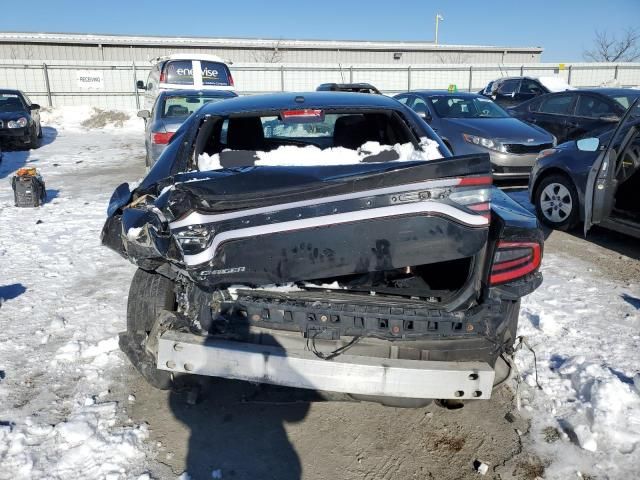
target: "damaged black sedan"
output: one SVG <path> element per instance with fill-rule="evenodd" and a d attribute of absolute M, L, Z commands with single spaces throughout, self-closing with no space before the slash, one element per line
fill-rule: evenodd
<path fill-rule="evenodd" d="M 539 286 L 543 239 L 536 218 L 492 186 L 490 158 L 486 153 L 454 157 L 425 122 L 401 103 L 385 96 L 327 92 L 242 97 L 204 106 L 186 121 L 142 183 L 131 192 L 127 184 L 119 186 L 111 199 L 101 241 L 139 267 L 133 278 L 128 301 L 127 330 L 120 336 L 120 346 L 147 381 L 158 388 L 170 388 L 175 375 L 190 373 L 350 394 L 387 403 L 419 402 L 424 399 L 489 399 L 493 386 L 509 376 L 508 356 L 515 341 L 520 298 Z"/>

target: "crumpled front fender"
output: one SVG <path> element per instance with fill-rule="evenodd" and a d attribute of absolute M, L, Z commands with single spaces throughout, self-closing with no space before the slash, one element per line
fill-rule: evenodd
<path fill-rule="evenodd" d="M 123 183 L 114 193 L 108 209 L 109 216 L 103 228 L 101 239 L 103 244 L 142 268 L 149 269 L 154 269 L 168 260 L 180 261 L 181 255 L 174 239 L 170 233 L 168 222 L 161 211 L 154 204 L 155 197 L 147 195 L 141 197 L 130 203 L 131 193 L 127 196 L 123 188 L 129 186 Z"/>

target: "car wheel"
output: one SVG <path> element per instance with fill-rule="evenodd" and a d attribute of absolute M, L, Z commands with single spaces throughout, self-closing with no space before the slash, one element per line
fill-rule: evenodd
<path fill-rule="evenodd" d="M 577 224 L 579 220 L 578 210 L 579 208 L 579 202 L 576 189 L 572 181 L 567 176 L 555 174 L 544 178 L 539 184 L 536 190 L 535 199 L 536 212 L 541 221 L 548 226 L 552 228 L 565 231 L 574 228 Z"/>
<path fill-rule="evenodd" d="M 148 383 L 155 388 L 166 390 L 172 387 L 172 373 L 157 369 L 156 360 L 152 354 L 145 348 L 153 327 L 159 315 L 163 310 L 174 311 L 176 304 L 176 297 L 172 281 L 158 274 L 139 269 L 134 274 L 130 287 L 127 308 L 127 333 L 120 336 L 120 347 L 127 355 L 133 365 Z"/>
<path fill-rule="evenodd" d="M 39 138 L 37 128 L 35 125 L 34 127 L 30 133 L 29 146 L 29 148 L 33 149 L 37 149 L 39 146 Z"/>
<path fill-rule="evenodd" d="M 149 153 L 149 149 L 147 147 L 145 157 L 145 165 L 150 168 L 152 165 L 152 160 Z"/>
<path fill-rule="evenodd" d="M 42 139 L 43 137 L 43 132 L 41 124 L 39 124 L 38 127 L 38 138 Z"/>

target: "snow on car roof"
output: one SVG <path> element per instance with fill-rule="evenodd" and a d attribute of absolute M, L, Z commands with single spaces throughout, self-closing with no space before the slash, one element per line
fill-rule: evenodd
<path fill-rule="evenodd" d="M 538 77 L 539 82 L 551 92 L 559 92 L 567 90 L 572 90 L 576 88 L 567 83 L 563 76 L 556 75 L 554 76 L 544 76 Z"/>

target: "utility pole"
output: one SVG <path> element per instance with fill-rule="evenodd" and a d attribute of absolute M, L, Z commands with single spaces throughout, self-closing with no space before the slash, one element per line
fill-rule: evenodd
<path fill-rule="evenodd" d="M 435 23 L 435 43 L 437 46 L 438 42 L 438 38 L 439 22 L 444 20 L 444 18 L 440 13 L 436 14 Z"/>

